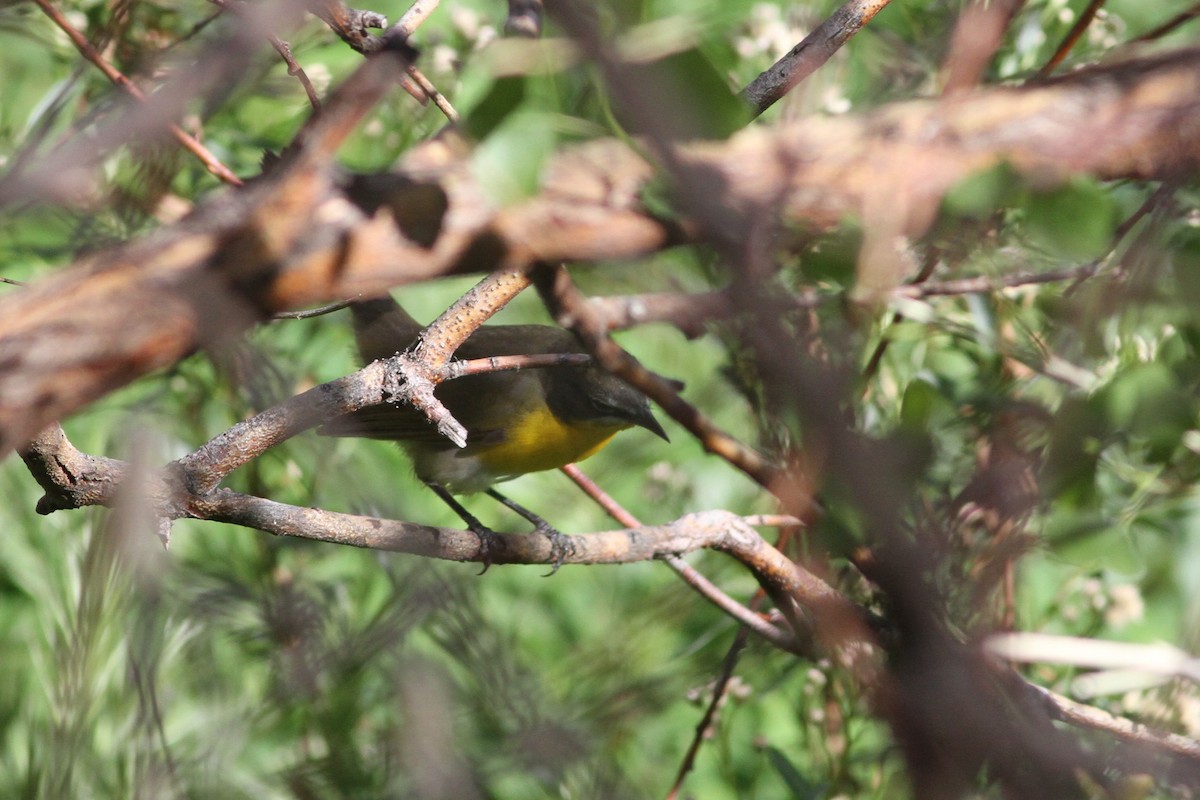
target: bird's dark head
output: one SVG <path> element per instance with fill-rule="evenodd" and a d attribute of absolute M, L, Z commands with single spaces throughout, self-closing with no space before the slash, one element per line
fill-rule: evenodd
<path fill-rule="evenodd" d="M 614 375 L 593 364 L 581 367 L 560 368 L 561 375 L 551 377 L 547 393 L 547 402 L 556 415 L 565 421 L 622 428 L 633 426 L 645 428 L 661 438 L 669 441 L 667 434 L 652 413 L 647 398 L 642 393 Z"/>

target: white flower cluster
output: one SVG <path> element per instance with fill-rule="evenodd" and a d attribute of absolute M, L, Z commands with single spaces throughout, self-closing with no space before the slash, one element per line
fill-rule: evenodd
<path fill-rule="evenodd" d="M 1083 609 L 1071 598 L 1063 606 L 1063 617 L 1072 621 L 1079 619 L 1084 608 L 1091 612 L 1102 614 L 1106 625 L 1114 629 L 1118 629 L 1143 618 L 1145 609 L 1144 602 L 1138 586 L 1130 583 L 1116 583 L 1109 585 L 1099 578 L 1092 577 L 1081 582 L 1078 593 L 1083 602 Z"/>
<path fill-rule="evenodd" d="M 804 38 L 807 32 L 784 16 L 780 6 L 770 3 L 758 3 L 753 6 L 743 32 L 734 39 L 735 50 L 742 59 L 750 59 L 765 55 L 773 61 L 777 60 L 787 53 Z"/>

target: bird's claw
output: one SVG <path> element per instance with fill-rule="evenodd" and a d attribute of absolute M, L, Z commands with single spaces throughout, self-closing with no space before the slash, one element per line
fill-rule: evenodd
<path fill-rule="evenodd" d="M 502 547 L 502 542 L 495 532 L 485 526 L 480 525 L 471 527 L 472 532 L 479 538 L 479 544 L 477 555 L 483 566 L 477 576 L 481 576 L 487 572 L 494 562 L 493 557 Z"/>
<path fill-rule="evenodd" d="M 549 537 L 551 545 L 552 567 L 551 571 L 542 577 L 553 577 L 569 557 L 574 555 L 576 551 L 575 543 L 570 536 L 565 535 L 548 525 L 540 526 L 535 531 Z"/>

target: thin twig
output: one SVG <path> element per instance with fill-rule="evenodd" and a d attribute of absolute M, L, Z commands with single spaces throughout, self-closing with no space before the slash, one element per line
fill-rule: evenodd
<path fill-rule="evenodd" d="M 1041 272 L 1017 272 L 1004 276 L 979 276 L 926 283 L 921 285 L 907 285 L 898 287 L 892 292 L 893 296 L 918 299 L 928 297 L 989 293 L 1028 286 L 1079 280 L 1091 277 L 1099 269 L 1100 260 L 1094 260 L 1080 265 Z"/>
<path fill-rule="evenodd" d="M 295 311 L 279 312 L 273 315 L 271 319 L 278 320 L 300 320 L 313 318 L 329 314 L 341 310 L 350 306 L 355 301 L 351 300 L 344 300 L 310 309 Z"/>
<path fill-rule="evenodd" d="M 796 527 L 805 525 L 804 521 L 794 516 L 783 514 L 760 514 L 756 515 L 747 515 L 744 519 L 751 525 L 755 527 Z"/>
<path fill-rule="evenodd" d="M 721 671 L 713 688 L 712 697 L 701 719 L 697 724 L 694 735 L 681 763 L 671 788 L 665 796 L 665 800 L 676 800 L 687 775 L 694 767 L 696 757 L 714 722 L 717 713 L 726 695 L 738 661 L 748 637 L 747 628 L 742 627 L 738 631 L 723 660 Z"/>
<path fill-rule="evenodd" d="M 429 78 L 414 65 L 409 65 L 407 71 L 408 75 L 425 98 L 432 101 L 435 105 L 447 118 L 451 122 L 458 122 L 459 114 L 449 101 L 436 87 Z"/>
<path fill-rule="evenodd" d="M 410 37 L 420 25 L 424 23 L 440 4 L 440 0 L 416 0 L 413 4 L 389 30 L 390 34 L 402 36 L 406 38 Z"/>
<path fill-rule="evenodd" d="M 108 62 L 100 52 L 94 48 L 88 40 L 71 25 L 63 15 L 47 0 L 33 0 L 39 7 L 71 40 L 81 55 L 100 69 L 109 80 L 139 102 L 144 102 L 146 98 L 142 91 L 131 81 Z M 226 183 L 239 187 L 244 183 L 196 139 L 174 123 L 168 123 L 168 129 L 177 141 L 200 160 L 211 174 Z"/>
<path fill-rule="evenodd" d="M 1049 77 L 1079 41 L 1106 0 L 1090 0 L 1088 5 L 1081 14 L 1052 56 L 1038 72 L 1035 77 L 1040 80 Z"/>
<path fill-rule="evenodd" d="M 288 74 L 297 78 L 301 84 L 313 109 L 319 112 L 321 107 L 320 100 L 313 85 L 305 72 L 295 60 L 289 44 L 272 33 L 268 32 L 265 37 L 281 57 L 288 68 Z M 244 8 L 241 3 L 228 0 L 208 0 L 221 9 L 244 17 Z"/>
<path fill-rule="evenodd" d="M 692 588 L 731 617 L 778 648 L 790 652 L 796 652 L 797 644 L 791 635 L 769 623 L 755 612 L 734 600 L 679 556 L 672 554 L 659 557 Z M 620 524 L 630 528 L 638 528 L 642 525 L 632 514 L 618 503 L 574 464 L 568 464 L 560 470 L 577 485 L 615 520 Z"/>
<path fill-rule="evenodd" d="M 413 35 L 418 27 L 428 19 L 440 4 L 440 0 L 417 0 L 389 30 L 389 34 L 401 36 L 407 39 Z M 428 100 L 432 101 L 450 122 L 456 122 L 460 116 L 444 95 L 438 91 L 430 79 L 414 64 L 410 64 L 407 69 L 407 75 Z"/>
<path fill-rule="evenodd" d="M 296 77 L 304 89 L 307 97 L 313 110 L 319 112 L 321 108 L 321 102 L 314 86 L 304 70 L 295 59 L 289 44 L 273 34 L 268 34 L 268 40 L 280 55 L 287 66 L 289 75 Z"/>
<path fill-rule="evenodd" d="M 573 283 L 564 268 L 540 265 L 533 270 L 534 280 L 540 295 L 553 316 L 564 326 L 576 332 L 601 365 L 623 378 L 656 402 L 674 419 L 694 434 L 708 452 L 718 455 L 769 490 L 780 474 L 778 468 L 752 449 L 720 429 L 706 416 L 680 396 L 677 387 L 670 381 L 649 371 L 610 338 L 603 322 L 588 305 L 587 300 Z"/>
<path fill-rule="evenodd" d="M 1200 3 L 1196 3 L 1167 22 L 1132 40 L 1131 43 L 1142 43 L 1152 41 L 1165 36 L 1184 24 L 1200 16 Z"/>
<path fill-rule="evenodd" d="M 851 38 L 876 16 L 891 0 L 850 0 L 825 20 L 788 53 L 743 89 L 740 94 L 752 107 L 756 115 L 762 113 L 825 63 Z"/>
<path fill-rule="evenodd" d="M 500 371 L 581 366 L 591 362 L 593 357 L 584 353 L 541 353 L 531 354 L 497 356 L 457 361 L 452 361 L 443 367 L 443 380 L 451 380 L 462 377 Z"/>
<path fill-rule="evenodd" d="M 1134 212 L 1114 230 L 1114 241 L 1119 242 L 1146 216 L 1167 206 L 1172 197 L 1179 187 L 1177 181 L 1169 180 L 1162 183 Z"/>
<path fill-rule="evenodd" d="M 696 755 L 712 724 L 717 710 L 727 691 L 741 651 L 745 646 L 749 631 L 753 631 L 785 651 L 796 652 L 794 639 L 759 616 L 753 607 L 745 607 L 733 600 L 676 554 L 660 557 L 691 587 L 741 623 L 722 664 L 722 669 L 713 688 L 713 697 L 700 722 L 679 769 L 676 780 L 667 796 L 668 800 L 676 796 L 684 779 L 693 767 Z M 639 527 L 638 520 L 589 478 L 574 464 L 563 466 L 562 471 L 619 523 L 628 527 Z M 757 605 L 765 595 L 760 589 L 752 602 Z"/>
<path fill-rule="evenodd" d="M 607 513 L 610 517 L 620 524 L 629 527 L 637 527 L 641 524 L 635 516 L 621 505 L 589 477 L 575 464 L 568 464 L 559 469 Z"/>
<path fill-rule="evenodd" d="M 1154 730 L 1125 718 L 1118 717 L 1097 707 L 1079 703 L 1035 684 L 1026 683 L 1028 690 L 1041 699 L 1052 716 L 1073 726 L 1106 732 L 1123 740 L 1148 745 L 1194 764 L 1200 763 L 1200 742 L 1188 737 Z"/>

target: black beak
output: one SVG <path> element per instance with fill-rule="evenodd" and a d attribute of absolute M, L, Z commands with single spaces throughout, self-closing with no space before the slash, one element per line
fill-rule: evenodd
<path fill-rule="evenodd" d="M 639 413 L 634 420 L 635 424 L 650 431 L 662 439 L 669 442 L 669 437 L 658 421 L 648 407 L 642 410 L 642 413 Z"/>

